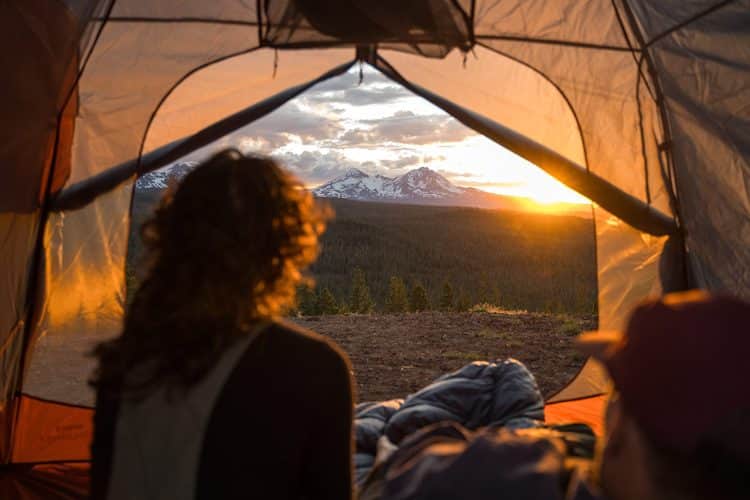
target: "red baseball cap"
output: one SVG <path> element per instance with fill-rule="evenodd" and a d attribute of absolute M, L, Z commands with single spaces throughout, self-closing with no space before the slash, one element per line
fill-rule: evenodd
<path fill-rule="evenodd" d="M 650 438 L 660 445 L 678 451 L 693 453 L 701 442 L 717 440 L 741 456 L 750 459 L 750 363 L 750 304 L 735 298 L 695 290 L 666 295 L 662 299 L 647 301 L 634 309 L 624 332 L 585 332 L 578 339 L 579 348 L 605 365 L 627 410 Z"/>

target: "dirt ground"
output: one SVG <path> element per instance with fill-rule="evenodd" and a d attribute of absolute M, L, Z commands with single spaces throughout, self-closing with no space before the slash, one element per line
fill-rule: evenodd
<path fill-rule="evenodd" d="M 547 395 L 562 387 L 580 368 L 585 359 L 572 349 L 572 340 L 579 331 L 595 328 L 597 320 L 592 316 L 566 316 L 535 313 L 495 312 L 451 313 L 423 312 L 393 315 L 345 315 L 298 318 L 293 320 L 302 326 L 332 338 L 348 353 L 352 362 L 358 390 L 358 401 L 364 401 L 402 398 L 428 384 L 442 374 L 453 371 L 475 360 L 494 360 L 513 357 L 525 363 L 536 377 L 543 394 Z M 25 380 L 24 391 L 38 397 L 88 406 L 94 404 L 94 395 L 86 383 L 96 363 L 87 354 L 99 338 L 58 339 L 46 337 L 38 344 Z"/>
<path fill-rule="evenodd" d="M 358 390 L 358 401 L 365 401 L 402 398 L 428 384 L 442 374 L 453 371 L 475 360 L 496 360 L 511 357 L 523 361 L 535 376 L 543 394 L 548 395 L 559 389 L 577 373 L 585 359 L 572 348 L 572 340 L 579 332 L 596 328 L 596 318 L 592 316 L 568 316 L 534 313 L 496 312 L 450 313 L 432 312 L 390 315 L 356 315 L 311 317 L 293 320 L 302 326 L 332 338 L 348 353 L 352 362 Z"/>

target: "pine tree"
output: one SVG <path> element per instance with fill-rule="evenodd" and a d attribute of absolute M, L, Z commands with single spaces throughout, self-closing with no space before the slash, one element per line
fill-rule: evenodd
<path fill-rule="evenodd" d="M 494 286 L 493 289 L 493 301 L 494 305 L 498 306 L 502 306 L 503 305 L 502 298 L 502 294 L 498 286 Z"/>
<path fill-rule="evenodd" d="M 389 284 L 389 292 L 385 302 L 385 310 L 389 313 L 399 313 L 406 312 L 409 308 L 408 296 L 406 287 L 402 279 L 396 276 L 391 276 Z"/>
<path fill-rule="evenodd" d="M 454 305 L 454 301 L 453 290 L 449 282 L 445 281 L 443 286 L 441 295 L 440 300 L 440 310 L 445 311 L 449 311 L 453 310 Z"/>
<path fill-rule="evenodd" d="M 492 299 L 492 295 L 488 281 L 486 275 L 482 275 L 478 286 L 477 293 L 477 303 L 482 304 L 489 304 L 494 301 Z"/>
<path fill-rule="evenodd" d="M 469 295 L 462 289 L 459 294 L 455 304 L 455 311 L 460 312 L 464 312 L 468 311 L 471 307 L 471 299 Z"/>
<path fill-rule="evenodd" d="M 329 288 L 325 287 L 320 291 L 318 296 L 317 303 L 317 307 L 319 314 L 326 315 L 339 314 L 339 308 L 335 298 L 333 294 Z"/>
<path fill-rule="evenodd" d="M 318 307 L 318 297 L 314 288 L 304 286 L 298 289 L 297 296 L 298 312 L 304 316 L 314 316 L 320 314 Z"/>
<path fill-rule="evenodd" d="M 372 312 L 374 306 L 366 280 L 364 272 L 359 268 L 354 268 L 353 273 L 352 284 L 350 298 L 350 309 L 352 313 L 368 314 Z"/>
<path fill-rule="evenodd" d="M 416 283 L 413 287 L 411 292 L 410 301 L 410 310 L 416 312 L 428 310 L 430 306 L 425 288 L 419 283 Z"/>

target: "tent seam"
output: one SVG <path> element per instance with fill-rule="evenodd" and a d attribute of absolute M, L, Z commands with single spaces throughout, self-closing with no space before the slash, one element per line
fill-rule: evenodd
<path fill-rule="evenodd" d="M 659 80 L 659 74 L 651 57 L 648 48 L 644 48 L 643 55 L 654 84 L 655 102 L 660 112 L 664 137 L 663 146 L 663 150 L 667 156 L 667 161 L 673 177 L 676 178 L 674 170 L 674 164 L 672 160 L 671 149 L 672 140 L 671 137 L 670 124 L 663 94 Z M 679 228 L 684 232 L 684 229 L 681 223 L 681 217 L 679 199 L 677 191 L 670 183 L 668 191 L 672 206 L 673 216 Z M 623 4 L 634 34 L 638 38 L 638 42 L 645 47 L 644 38 L 637 24 L 633 13 L 627 1 L 623 0 Z M 683 249 L 686 254 L 686 248 Z"/>
<path fill-rule="evenodd" d="M 672 154 L 672 145 L 671 124 L 659 78 L 659 75 L 649 49 L 644 42 L 644 36 L 639 27 L 632 10 L 627 0 L 623 0 L 623 4 L 634 34 L 643 48 L 643 55 L 652 78 L 656 95 L 655 102 L 660 112 L 664 138 L 662 151 L 666 157 L 668 169 L 671 173 L 671 178 L 662 180 L 666 185 L 670 200 L 670 204 L 673 212 L 673 218 L 677 226 L 681 239 L 683 256 L 681 267 L 684 287 L 690 287 L 688 267 L 689 266 L 688 257 L 686 231 L 682 221 L 681 208 L 677 186 L 678 182 Z M 719 7 L 715 7 L 702 15 L 706 15 Z M 694 20 L 702 17 L 696 16 Z"/>
<path fill-rule="evenodd" d="M 697 13 L 693 16 L 682 22 L 656 35 L 643 46 L 645 50 L 662 39 L 704 17 L 734 2 L 736 0 L 724 0 L 704 10 Z"/>
<path fill-rule="evenodd" d="M 627 47 L 623 47 L 608 45 L 569 41 L 556 39 L 548 39 L 507 35 L 481 35 L 476 35 L 476 39 L 481 40 L 481 39 L 492 40 L 511 41 L 529 43 L 534 43 L 565 46 L 590 49 L 623 52 L 632 52 L 636 53 L 642 51 L 631 46 Z"/>
<path fill-rule="evenodd" d="M 632 49 L 633 45 L 628 34 L 623 20 L 617 6 L 616 0 L 611 0 L 612 7 L 624 38 L 628 46 Z M 643 73 L 640 61 L 642 60 L 645 47 L 637 50 L 641 55 L 641 59 L 635 57 L 633 53 L 633 60 L 639 73 L 639 78 L 643 78 L 649 92 L 653 100 L 656 100 L 655 92 L 651 88 Z M 628 0 L 622 0 L 624 4 Z M 640 45 L 643 46 L 642 40 Z"/>
<path fill-rule="evenodd" d="M 192 23 L 203 24 L 231 25 L 238 26 L 249 26 L 254 27 L 258 25 L 258 22 L 225 19 L 194 17 L 167 18 L 165 17 L 129 16 L 128 16 L 120 16 L 110 18 L 110 22 L 119 23 L 161 23 L 188 24 Z M 101 18 L 92 19 L 98 22 Z"/>

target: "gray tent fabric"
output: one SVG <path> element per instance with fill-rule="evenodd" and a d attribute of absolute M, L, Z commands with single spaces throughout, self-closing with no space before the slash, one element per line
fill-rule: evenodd
<path fill-rule="evenodd" d="M 364 62 L 386 61 L 405 81 L 478 117 L 478 122 L 496 124 L 580 167 L 582 179 L 589 173 L 679 228 L 666 253 L 667 233 L 627 224 L 628 216 L 615 206 L 596 207 L 600 327 L 617 328 L 635 302 L 664 288 L 659 276 L 681 276 L 682 285 L 750 296 L 750 0 L 587 1 L 583 0 L 418 0 L 410 2 L 351 0 L 269 0 L 264 2 L 183 0 L 34 0 L 3 7 L 4 65 L 11 76 L 2 115 L 0 206 L 0 368 L 5 386 L 0 397 L 3 415 L 11 415 L 13 394 L 18 391 L 65 402 L 67 395 L 48 393 L 44 381 L 24 376 L 45 363 L 51 347 L 99 340 L 118 334 L 126 300 L 124 269 L 133 185 L 141 160 L 164 146 L 188 139 L 216 122 L 357 59 Z M 132 162 L 137 166 L 85 200 L 50 213 L 54 193 L 112 176 L 111 169 Z M 557 400 L 585 397 L 605 390 L 604 375 L 588 367 Z M 0 456 L 9 457 L 10 440 L 0 440 Z M 7 437 L 13 419 L 0 421 Z M 676 247 L 684 258 L 672 259 Z"/>

